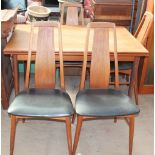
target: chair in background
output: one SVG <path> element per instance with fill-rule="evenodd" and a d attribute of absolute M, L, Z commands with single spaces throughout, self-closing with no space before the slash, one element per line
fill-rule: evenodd
<path fill-rule="evenodd" d="M 134 37 L 145 47 L 146 47 L 147 39 L 149 32 L 150 34 L 151 26 L 153 21 L 153 17 L 152 13 L 146 11 L 144 14 L 144 15 L 141 20 L 136 32 L 135 31 Z M 135 100 L 137 105 L 138 105 L 138 85 L 137 81 L 138 75 L 134 75 L 135 79 L 134 80 L 130 82 L 130 80 L 128 80 L 124 83 L 125 85 L 128 84 L 129 86 L 129 90 L 128 94 L 130 95 L 128 96 L 131 96 L 131 92 L 130 90 L 133 90 L 134 89 Z M 119 73 L 122 74 L 129 76 L 131 76 L 132 66 L 132 62 L 120 62 L 119 65 Z M 131 83 L 134 82 L 134 85 Z M 125 78 L 128 79 L 130 78 Z M 123 85 L 123 82 L 122 83 Z M 133 86 L 135 87 L 132 87 Z"/>
<path fill-rule="evenodd" d="M 60 20 L 61 24 L 73 26 L 84 25 L 84 11 L 82 3 L 72 2 L 73 3 L 69 2 L 63 2 L 61 5 L 61 18 Z M 70 67 L 70 71 L 71 70 L 76 70 L 72 68 L 71 67 L 81 68 L 82 66 L 82 65 L 81 61 L 65 61 L 64 63 L 65 69 L 69 67 Z M 73 73 L 72 75 L 74 75 Z"/>
<path fill-rule="evenodd" d="M 130 97 L 124 94 L 119 90 L 118 67 L 117 52 L 116 33 L 115 24 L 113 23 L 94 22 L 88 24 L 87 28 L 87 34 L 86 38 L 84 56 L 82 72 L 80 87 L 80 91 L 78 93 L 76 97 L 76 103 L 77 123 L 74 141 L 73 150 L 73 155 L 75 155 L 76 150 L 78 143 L 81 129 L 83 121 L 88 120 L 107 118 L 123 118 L 127 120 L 129 127 L 129 155 L 133 154 L 132 153 L 132 149 L 134 132 L 134 127 L 135 115 L 139 113 L 139 108 L 132 101 Z M 93 42 L 92 48 L 92 52 L 90 68 L 90 88 L 85 90 L 85 81 L 87 62 L 88 48 L 90 42 Z M 110 69 L 110 51 L 114 51 L 115 76 L 115 85 L 116 89 L 109 89 Z M 111 35 L 113 34 L 113 39 L 111 38 L 109 40 L 109 30 Z M 112 41 L 113 40 L 113 44 Z"/>
<path fill-rule="evenodd" d="M 71 126 L 71 118 L 74 112 L 70 97 L 65 91 L 64 82 L 63 58 L 62 50 L 61 29 L 59 22 L 46 22 L 41 21 L 41 22 L 32 23 L 31 29 L 31 33 L 28 56 L 25 83 L 25 90 L 20 92 L 15 98 L 9 107 L 8 112 L 11 117 L 11 126 L 10 149 L 10 155 L 13 155 L 15 137 L 16 127 L 17 121 L 21 119 L 47 119 L 57 121 L 62 121 L 66 123 L 66 130 L 68 145 L 69 155 L 72 155 L 72 149 Z M 36 30 L 38 30 L 37 44 L 35 64 L 35 88 L 29 88 L 30 74 L 30 65 L 31 63 L 34 40 L 36 37 Z M 58 46 L 60 61 L 60 81 L 61 89 L 55 89 L 55 72 L 56 68 L 55 61 L 55 48 L 54 43 L 58 42 Z M 54 32 L 58 30 L 58 37 L 56 40 L 54 37 Z"/>
<path fill-rule="evenodd" d="M 84 16 L 83 7 L 82 3 L 76 3 L 64 2 L 63 4 L 62 2 L 61 11 L 61 17 L 60 21 L 62 25 L 63 24 L 65 23 L 65 25 L 84 25 Z M 66 21 L 64 21 L 65 17 L 64 18 L 65 13 L 66 11 Z"/>

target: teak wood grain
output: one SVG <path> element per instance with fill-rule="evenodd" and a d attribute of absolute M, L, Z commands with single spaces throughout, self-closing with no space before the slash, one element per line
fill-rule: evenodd
<path fill-rule="evenodd" d="M 32 53 L 33 40 L 35 40 L 37 48 L 36 49 L 37 52 L 35 62 L 35 87 L 38 88 L 55 88 L 55 74 L 56 70 L 55 57 L 55 42 L 54 32 L 57 31 L 58 37 L 58 44 L 60 64 L 60 72 L 61 84 L 61 88 L 64 89 L 64 76 L 63 65 L 62 46 L 62 42 L 60 25 L 55 23 L 45 22 L 41 22 L 38 27 L 38 23 L 34 23 L 32 24 L 30 36 L 29 41 L 29 47 L 28 60 L 27 67 L 25 84 L 25 88 L 28 89 L 30 74 L 30 68 Z M 34 30 L 36 30 L 37 36 L 36 38 L 35 34 Z M 57 27 L 58 27 L 58 29 L 54 28 Z"/>
<path fill-rule="evenodd" d="M 55 65 L 55 57 L 54 40 L 54 29 L 52 29 L 49 27 L 47 27 L 45 33 L 42 29 L 44 28 L 40 27 L 39 26 L 39 31 L 37 45 L 38 43 L 37 49 L 37 53 L 35 67 L 35 87 L 40 88 L 44 87 L 45 88 L 54 88 L 55 86 L 55 70 L 56 72 Z M 46 47 L 45 45 L 46 42 Z M 47 49 L 47 53 L 46 51 Z"/>
<path fill-rule="evenodd" d="M 106 29 L 95 29 L 94 32 L 94 39 L 93 37 L 94 42 L 92 52 L 92 57 L 90 71 L 90 87 L 93 88 L 107 88 L 109 84 L 110 70 L 110 63 L 109 44 L 109 33 L 108 29 L 104 28 Z M 96 63 L 97 62 L 99 63 Z M 104 80 L 101 80 L 102 79 Z"/>
<path fill-rule="evenodd" d="M 111 45 L 113 49 L 115 65 L 115 70 L 116 78 L 115 84 L 118 89 L 118 67 L 117 50 L 116 52 L 117 47 L 116 36 L 116 32 L 115 25 L 112 23 L 105 23 L 99 22 L 97 23 L 91 23 L 88 27 L 86 39 L 84 54 L 84 59 L 82 71 L 82 79 L 80 87 L 80 89 L 83 89 L 84 87 L 84 83 L 86 71 L 87 64 L 88 50 L 91 33 L 93 33 L 92 51 L 91 65 L 90 68 L 90 88 L 108 88 L 109 84 L 110 72 L 110 52 L 109 48 L 110 44 L 109 45 L 110 34 L 111 36 L 111 40 L 112 44 Z"/>

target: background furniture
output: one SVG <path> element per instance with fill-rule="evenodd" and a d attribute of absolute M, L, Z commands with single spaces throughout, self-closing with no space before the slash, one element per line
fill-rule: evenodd
<path fill-rule="evenodd" d="M 145 11 L 150 11 L 153 15 L 154 13 L 154 1 L 152 0 L 85 0 L 86 3 L 85 6 L 88 13 L 87 13 L 92 19 L 96 18 L 96 21 L 98 21 L 98 17 L 102 21 L 116 21 L 117 24 L 126 26 L 129 28 L 130 26 L 130 31 L 134 34 Z M 138 82 L 139 88 L 138 92 L 141 94 L 149 94 L 154 92 L 154 63 L 153 65 L 154 59 L 153 61 L 154 55 L 154 45 L 154 40 L 153 36 L 154 28 L 153 24 L 151 28 L 151 32 L 149 35 L 146 47 L 149 51 L 150 55 L 149 58 L 141 59 L 139 74 L 141 78 Z M 120 15 L 122 16 L 123 15 L 124 17 L 120 19 L 119 17 Z M 96 15 L 94 15 L 94 10 L 96 10 Z M 120 12 L 121 9 L 124 12 Z M 126 13 L 127 9 L 129 12 Z M 104 12 L 104 14 L 101 13 Z M 131 19 L 130 21 L 128 20 Z"/>
<path fill-rule="evenodd" d="M 139 93 L 142 94 L 148 94 L 152 93 L 153 95 L 154 91 L 154 21 L 151 27 L 151 31 L 148 36 L 147 41 L 146 47 L 149 52 L 149 57 L 143 59 L 141 63 L 140 62 L 140 67 L 141 69 L 139 70 L 139 74 L 141 77 L 142 78 L 138 81 L 139 89 Z M 150 12 L 154 15 L 154 1 L 152 0 L 151 0 L 147 1 L 147 3 L 146 10 Z"/>
<path fill-rule="evenodd" d="M 80 3 L 74 3 L 64 2 L 63 4 L 62 2 L 61 9 L 61 17 L 60 21 L 62 25 L 63 24 L 65 23 L 67 25 L 84 25 L 84 18 L 83 5 Z"/>
<path fill-rule="evenodd" d="M 74 112 L 70 97 L 65 91 L 64 80 L 63 60 L 62 49 L 62 43 L 60 25 L 58 22 L 37 22 L 32 25 L 31 37 L 29 37 L 29 51 L 27 59 L 27 67 L 25 83 L 25 90 L 20 92 L 15 98 L 9 107 L 8 112 L 11 116 L 11 124 L 10 147 L 10 155 L 13 155 L 16 127 L 17 121 L 21 119 L 47 119 L 57 121 L 62 121 L 66 123 L 66 132 L 68 145 L 69 155 L 72 155 L 72 148 L 71 125 L 71 117 Z M 37 39 L 37 50 L 35 65 L 35 78 L 34 82 L 35 88 L 29 88 L 30 74 L 30 68 L 32 53 L 33 39 Z M 56 40 L 58 47 L 60 59 L 60 89 L 56 89 L 55 68 L 55 39 L 54 35 L 55 31 L 58 31 L 57 36 L 58 34 L 58 40 Z M 35 30 L 33 30 L 38 28 L 37 38 L 35 36 Z"/>
<path fill-rule="evenodd" d="M 130 25 L 131 17 L 132 1 L 130 0 L 114 0 L 116 1 L 110 0 L 91 0 L 91 4 L 93 8 L 94 12 L 94 21 L 109 21 L 114 22 L 118 25 L 128 26 Z"/>
<path fill-rule="evenodd" d="M 60 4 L 61 10 L 60 8 L 61 16 L 60 21 L 63 26 L 63 24 L 68 25 L 76 26 L 79 25 L 84 25 L 84 11 L 82 3 L 78 2 L 80 3 L 70 2 L 61 2 L 61 6 Z M 78 70 L 80 72 L 76 74 L 79 75 L 81 71 L 82 63 L 78 61 L 79 62 L 69 61 L 64 63 L 65 69 L 65 75 L 77 75 L 75 74 Z"/>
<path fill-rule="evenodd" d="M 1 10 L 1 99 L 2 107 L 5 109 L 7 109 L 9 105 L 9 100 L 13 86 L 13 75 L 12 70 L 10 57 L 4 55 L 3 50 L 5 47 L 7 43 L 7 40 L 8 36 L 11 37 L 11 34 L 14 28 L 14 23 L 16 19 L 16 17 L 17 9 L 13 10 Z"/>
<path fill-rule="evenodd" d="M 145 47 L 146 47 L 147 39 L 150 32 L 153 20 L 153 16 L 152 13 L 148 12 L 145 12 L 144 16 L 143 16 L 137 29 L 134 35 L 135 38 Z M 128 76 L 131 76 L 132 67 L 132 63 L 130 62 L 122 62 L 120 63 L 119 64 L 119 73 L 124 74 Z M 125 85 L 127 81 L 129 85 L 129 88 L 130 89 L 134 89 L 134 92 L 136 104 L 138 104 L 138 83 L 137 78 L 138 80 L 138 74 L 135 78 L 134 83 L 134 87 L 132 88 L 130 88 L 131 87 L 130 84 L 130 79 L 128 82 L 128 79 L 125 83 Z M 128 95 L 131 96 L 131 94 Z"/>

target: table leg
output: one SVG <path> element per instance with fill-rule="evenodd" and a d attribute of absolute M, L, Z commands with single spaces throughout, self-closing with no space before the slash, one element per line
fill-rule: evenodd
<path fill-rule="evenodd" d="M 133 66 L 131 74 L 130 82 L 129 87 L 128 94 L 131 98 L 132 94 L 132 91 L 134 88 L 135 83 L 137 85 L 138 84 L 137 81 L 138 77 L 137 79 L 138 75 L 138 70 L 140 58 L 138 57 L 136 57 L 134 63 L 133 61 Z"/>
<path fill-rule="evenodd" d="M 15 55 L 14 54 L 12 63 L 13 69 L 14 81 L 15 95 L 16 97 L 18 95 L 19 91 L 19 80 L 18 69 L 18 65 L 17 56 Z"/>

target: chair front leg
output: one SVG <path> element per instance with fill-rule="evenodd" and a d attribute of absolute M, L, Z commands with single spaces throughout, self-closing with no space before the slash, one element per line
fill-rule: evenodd
<path fill-rule="evenodd" d="M 135 116 L 131 116 L 130 118 L 129 116 L 129 155 L 132 155 L 133 142 L 134 132 L 134 128 Z"/>
<path fill-rule="evenodd" d="M 78 143 L 81 130 L 82 125 L 83 117 L 78 115 L 77 118 L 77 123 L 75 135 L 74 140 L 73 151 L 73 155 L 75 155 Z"/>
<path fill-rule="evenodd" d="M 66 131 L 67 137 L 68 147 L 69 155 L 72 155 L 72 141 L 71 128 L 71 118 L 70 117 L 66 117 L 66 123 L 65 121 L 66 125 Z"/>
<path fill-rule="evenodd" d="M 10 155 L 13 155 L 14 147 L 15 137 L 16 131 L 16 127 L 17 121 L 16 116 L 11 115 L 11 126 L 10 139 Z"/>

